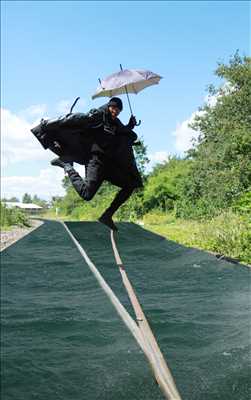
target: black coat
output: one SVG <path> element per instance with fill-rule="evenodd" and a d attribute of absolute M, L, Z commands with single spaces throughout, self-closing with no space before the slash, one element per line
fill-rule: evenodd
<path fill-rule="evenodd" d="M 112 121 L 107 104 L 97 109 L 93 109 L 86 113 L 74 113 L 52 120 L 41 120 L 40 124 L 32 129 L 31 131 L 39 141 L 45 150 L 48 148 L 58 155 L 80 164 L 87 164 L 90 157 L 93 152 L 102 153 L 123 167 L 128 168 L 133 164 L 135 168 L 135 161 L 132 146 L 137 139 L 137 134 L 131 130 L 128 125 L 123 125 L 119 118 Z"/>

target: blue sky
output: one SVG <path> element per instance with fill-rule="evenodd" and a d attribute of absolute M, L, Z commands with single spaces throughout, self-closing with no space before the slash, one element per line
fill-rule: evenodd
<path fill-rule="evenodd" d="M 40 196 L 49 197 L 56 192 L 60 193 L 60 179 L 64 176 L 62 171 L 53 172 L 48 162 L 54 155 L 44 151 L 26 129 L 42 116 L 54 117 L 63 113 L 66 104 L 72 103 L 77 96 L 81 96 L 81 104 L 74 110 L 84 112 L 105 102 L 107 98 L 91 100 L 91 96 L 96 89 L 99 77 L 103 78 L 119 69 L 120 62 L 126 68 L 145 68 L 160 74 L 163 78 L 158 86 L 148 88 L 137 95 L 130 95 L 135 115 L 143 122 L 136 132 L 144 138 L 153 162 L 170 154 L 181 154 L 185 148 L 186 134 L 185 123 L 204 101 L 206 94 L 206 85 L 219 82 L 213 74 L 218 61 L 228 62 L 229 58 L 238 48 L 241 55 L 249 53 L 250 24 L 249 3 L 242 1 L 171 1 L 129 1 L 98 2 L 76 1 L 2 1 L 1 7 L 2 31 L 2 99 L 1 106 L 5 111 L 7 122 L 3 129 L 3 150 L 7 155 L 2 170 L 6 187 L 3 192 L 10 196 L 15 190 L 9 186 L 17 186 L 16 192 L 20 195 L 25 191 L 39 191 Z M 125 107 L 120 119 L 126 123 L 129 117 L 129 112 L 126 97 L 122 96 Z M 45 181 L 40 188 L 36 182 L 40 179 Z M 22 133 L 18 136 L 19 122 Z M 54 180 L 54 186 L 50 184 L 48 180 Z"/>

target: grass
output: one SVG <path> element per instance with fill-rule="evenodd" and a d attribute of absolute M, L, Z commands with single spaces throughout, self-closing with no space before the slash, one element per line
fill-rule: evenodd
<path fill-rule="evenodd" d="M 2 226 L 1 227 L 1 232 L 7 231 L 5 232 L 9 231 L 8 232 L 14 229 L 15 227 L 15 225 L 4 225 Z"/>
<path fill-rule="evenodd" d="M 226 211 L 220 215 L 210 220 L 201 221 L 178 219 L 170 214 L 164 214 L 154 213 L 146 214 L 143 219 L 144 226 L 148 229 L 186 246 L 198 248 L 220 254 L 224 256 L 236 259 L 247 264 L 251 264 L 251 226 L 246 217 L 238 215 L 230 211 Z"/>
<path fill-rule="evenodd" d="M 245 217 L 231 211 L 226 211 L 214 218 L 202 220 L 191 220 L 176 218 L 173 214 L 160 212 L 157 210 L 144 215 L 143 220 L 134 222 L 143 222 L 145 228 L 162 235 L 169 239 L 186 246 L 208 251 L 220 254 L 224 256 L 236 259 L 245 264 L 251 264 L 251 227 L 247 217 Z M 60 214 L 56 217 L 55 211 L 51 210 L 41 216 L 50 219 L 57 219 L 66 221 L 93 220 L 97 220 L 94 208 L 94 213 L 88 213 L 83 214 L 67 215 Z M 116 214 L 114 219 L 116 222 Z"/>

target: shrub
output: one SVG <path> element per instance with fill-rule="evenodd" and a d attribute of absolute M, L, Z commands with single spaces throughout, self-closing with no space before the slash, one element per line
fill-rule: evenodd
<path fill-rule="evenodd" d="M 1 202 L 0 204 L 1 218 L 1 227 L 6 226 L 4 227 L 9 227 L 13 225 L 26 226 L 30 226 L 30 223 L 28 218 L 26 214 L 22 211 L 16 208 L 12 208 L 10 209 L 6 207 L 6 205 Z"/>

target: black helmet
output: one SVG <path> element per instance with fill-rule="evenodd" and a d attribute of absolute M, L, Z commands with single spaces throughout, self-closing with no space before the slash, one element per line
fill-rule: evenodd
<path fill-rule="evenodd" d="M 118 107 L 121 112 L 123 108 L 123 104 L 120 98 L 116 97 L 113 97 L 109 100 L 108 105 L 109 106 L 114 106 Z"/>

